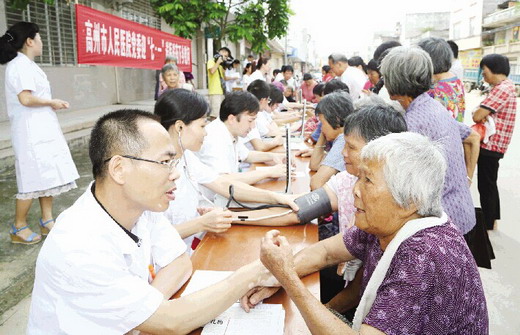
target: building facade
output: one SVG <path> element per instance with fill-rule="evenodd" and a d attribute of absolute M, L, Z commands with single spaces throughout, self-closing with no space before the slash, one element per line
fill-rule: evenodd
<path fill-rule="evenodd" d="M 53 96 L 68 101 L 73 109 L 82 109 L 141 100 L 153 99 L 155 86 L 155 70 L 117 67 L 111 66 L 101 66 L 77 64 L 75 13 L 74 2 L 55 1 L 54 5 L 49 5 L 40 0 L 32 0 L 26 10 L 19 10 L 11 7 L 4 1 L 0 1 L 0 31 L 5 32 L 9 26 L 20 21 L 29 21 L 38 24 L 44 47 L 42 56 L 35 60 L 46 73 L 51 84 Z M 79 0 L 78 3 L 101 11 L 169 33 L 174 33 L 172 29 L 159 17 L 151 7 L 149 0 L 125 0 L 103 1 Z M 193 72 L 195 79 L 196 85 L 200 87 L 205 84 L 205 66 L 196 60 L 205 58 L 204 53 L 205 45 L 204 40 L 192 39 L 192 46 Z M 0 122 L 8 120 L 5 106 L 4 85 L 5 65 L 0 67 L 0 115 Z"/>

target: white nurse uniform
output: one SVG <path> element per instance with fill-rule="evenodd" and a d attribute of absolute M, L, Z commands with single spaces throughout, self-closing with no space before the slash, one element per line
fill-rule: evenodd
<path fill-rule="evenodd" d="M 77 170 L 62 132 L 55 112 L 50 106 L 38 107 L 27 107 L 21 104 L 18 99 L 18 94 L 25 90 L 31 91 L 34 96 L 45 99 L 52 99 L 50 86 L 46 75 L 39 66 L 22 53 L 18 53 L 17 57 L 10 61 L 6 69 L 5 82 L 5 89 L 8 115 L 11 123 L 11 136 L 15 157 L 15 164 L 18 193 L 17 198 L 25 199 L 56 195 L 75 187 L 75 180 L 79 178 Z"/>

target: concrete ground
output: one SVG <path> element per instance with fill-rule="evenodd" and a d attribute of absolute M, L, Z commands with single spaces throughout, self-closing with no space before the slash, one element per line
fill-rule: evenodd
<path fill-rule="evenodd" d="M 488 233 L 494 248 L 496 259 L 492 261 L 493 270 L 479 269 L 485 290 L 490 320 L 490 335 L 519 334 L 520 320 L 517 315 L 520 308 L 520 269 L 516 254 L 520 248 L 520 220 L 515 212 L 520 203 L 520 171 L 518 162 L 520 161 L 520 116 L 517 120 L 515 133 L 507 154 L 500 164 L 498 185 L 501 193 L 502 219 L 498 223 L 497 229 Z M 34 263 L 41 244 L 34 246 L 11 245 L 7 232 L 7 223 L 11 221 L 14 209 L 13 194 L 17 193 L 14 179 L 14 171 L 7 170 L 0 174 L 0 184 L 2 191 L 0 195 L 0 221 L 6 227 L 0 230 L 0 334 L 21 334 L 25 332 L 30 303 L 30 293 L 34 272 Z M 77 141 L 72 150 L 74 159 L 80 171 L 79 189 L 70 192 L 57 198 L 55 206 L 55 215 L 68 206 L 81 194 L 91 179 L 90 167 L 84 141 Z M 471 125 L 470 111 L 483 99 L 474 91 L 467 95 L 467 107 L 466 122 Z M 475 205 L 480 205 L 476 182 L 472 185 L 471 190 Z M 93 120 L 110 109 L 89 112 L 88 118 Z M 38 217 L 36 208 L 32 208 L 31 217 L 32 227 L 37 228 L 35 223 Z M 0 151 L 5 129 L 0 123 Z M 74 118 L 63 115 L 60 119 L 69 119 L 72 124 Z M 141 107 L 145 105 L 150 106 L 151 102 L 140 102 Z M 76 118 L 87 118 L 79 113 Z M 88 127 L 82 130 L 88 132 Z"/>

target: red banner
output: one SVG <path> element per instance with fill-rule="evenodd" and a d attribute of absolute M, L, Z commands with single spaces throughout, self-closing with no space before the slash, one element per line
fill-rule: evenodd
<path fill-rule="evenodd" d="M 136 23 L 82 5 L 76 4 L 76 24 L 78 64 L 92 64 L 136 68 L 159 69 L 163 66 L 166 55 L 177 57 L 177 64 L 180 70 L 186 72 L 192 72 L 191 51 L 191 41 Z"/>

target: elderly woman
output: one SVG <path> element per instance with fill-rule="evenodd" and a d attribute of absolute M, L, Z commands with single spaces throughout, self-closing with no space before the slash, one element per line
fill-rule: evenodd
<path fill-rule="evenodd" d="M 434 37 L 430 37 L 421 40 L 418 45 L 430 55 L 433 65 L 433 76 L 434 86 L 427 92 L 430 96 L 440 102 L 451 114 L 458 122 L 463 122 L 465 110 L 464 86 L 461 80 L 454 74 L 449 71 L 452 64 L 453 54 L 449 44 L 443 39 Z"/>
<path fill-rule="evenodd" d="M 185 83 L 183 85 L 180 81 L 180 77 L 181 73 L 176 65 L 172 64 L 165 64 L 161 70 L 161 75 L 166 85 L 166 89 L 161 91 L 159 94 L 159 96 L 163 94 L 167 89 L 175 89 L 180 88 L 188 90 L 193 92 L 193 86 Z"/>
<path fill-rule="evenodd" d="M 478 160 L 478 187 L 480 195 L 480 200 L 487 228 L 492 230 L 495 219 L 500 219 L 500 203 L 497 182 L 499 162 L 506 152 L 512 137 L 515 123 L 517 108 L 515 91 L 515 87 L 512 81 L 508 77 L 510 70 L 509 61 L 507 57 L 497 54 L 485 55 L 480 64 L 481 70 L 482 68 L 484 80 L 492 86 L 492 88 L 487 97 L 483 100 L 473 116 L 473 121 L 478 122 L 485 122 L 487 118 L 492 118 L 496 126 L 496 133 L 492 135 L 487 143 L 482 143 L 480 147 L 480 154 Z"/>
<path fill-rule="evenodd" d="M 409 131 L 424 135 L 434 141 L 438 141 L 442 146 L 448 167 L 442 197 L 443 208 L 462 234 L 467 234 L 466 239 L 471 244 L 472 230 L 476 223 L 475 213 L 467 181 L 471 181 L 478 156 L 479 144 L 479 136 L 467 126 L 454 120 L 442 105 L 428 95 L 432 80 L 433 68 L 430 56 L 420 48 L 397 47 L 392 49 L 382 62 L 380 71 L 385 79 L 385 85 L 392 100 L 397 100 L 406 111 L 405 118 Z"/>
<path fill-rule="evenodd" d="M 463 237 L 444 212 L 442 206 L 442 184 L 445 176 L 447 164 L 437 145 L 422 135 L 406 132 L 386 135 L 367 144 L 361 151 L 361 160 L 359 178 L 354 188 L 356 215 L 355 227 L 345 233 L 317 243 L 293 255 L 287 240 L 276 231 L 269 231 L 262 241 L 260 259 L 278 280 L 299 309 L 312 334 L 425 334 L 488 334 L 488 319 L 485 297 L 477 268 Z M 361 288 L 361 302 L 357 310 L 352 329 L 327 310 L 305 287 L 299 278 L 324 267 L 355 258 L 361 259 L 365 265 Z M 256 300 L 273 292 L 272 288 L 255 288 L 241 300 L 246 311 L 252 306 L 251 298 Z"/>
<path fill-rule="evenodd" d="M 156 79 L 155 96 L 155 100 L 159 99 L 158 98 L 168 87 L 164 81 L 161 71 L 162 70 L 157 70 L 156 73 Z M 177 57 L 171 55 L 167 55 L 165 58 L 164 65 L 168 64 L 172 64 L 177 66 Z M 186 83 L 186 78 L 184 73 L 180 73 L 179 76 L 179 82 L 181 85 Z"/>

